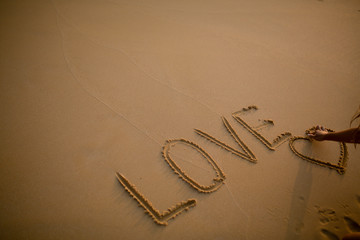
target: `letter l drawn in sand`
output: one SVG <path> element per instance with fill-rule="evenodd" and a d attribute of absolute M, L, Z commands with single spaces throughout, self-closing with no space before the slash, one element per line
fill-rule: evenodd
<path fill-rule="evenodd" d="M 194 207 L 196 204 L 196 199 L 188 199 L 187 201 L 183 201 L 170 208 L 166 212 L 161 213 L 156 209 L 152 206 L 151 202 L 144 197 L 124 176 L 117 172 L 116 174 L 117 178 L 120 183 L 125 189 L 140 205 L 140 206 L 144 208 L 146 213 L 148 213 L 157 224 L 167 226 L 169 220 L 174 218 L 185 210 L 186 212 L 190 207 Z"/>

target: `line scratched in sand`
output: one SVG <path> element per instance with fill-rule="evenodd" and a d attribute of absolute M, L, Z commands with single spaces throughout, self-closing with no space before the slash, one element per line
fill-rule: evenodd
<path fill-rule="evenodd" d="M 136 187 L 129 182 L 124 176 L 119 173 L 116 173 L 119 182 L 125 189 L 140 205 L 140 206 L 144 208 L 146 213 L 148 213 L 157 224 L 166 226 L 168 224 L 168 220 L 175 218 L 177 215 L 181 214 L 184 210 L 187 211 L 190 207 L 194 207 L 196 204 L 196 199 L 190 199 L 186 201 L 183 201 L 170 208 L 166 212 L 161 213 L 156 209 L 152 206 L 151 202 L 144 197 L 136 188 Z"/>

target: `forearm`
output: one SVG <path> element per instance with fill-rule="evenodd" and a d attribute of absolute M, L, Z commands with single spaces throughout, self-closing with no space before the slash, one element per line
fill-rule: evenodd
<path fill-rule="evenodd" d="M 360 134 L 358 129 L 356 128 L 352 128 L 350 129 L 349 129 L 337 132 L 330 132 L 327 134 L 325 136 L 324 140 L 334 141 L 350 143 L 360 143 Z"/>

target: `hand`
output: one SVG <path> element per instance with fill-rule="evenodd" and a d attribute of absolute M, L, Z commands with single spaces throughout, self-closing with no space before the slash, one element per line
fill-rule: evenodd
<path fill-rule="evenodd" d="M 314 130 L 316 131 L 308 132 L 307 135 L 310 139 L 318 140 L 316 141 L 321 141 L 325 140 L 326 135 L 330 132 L 324 127 L 322 126 L 317 125 L 319 126 L 316 126 Z"/>

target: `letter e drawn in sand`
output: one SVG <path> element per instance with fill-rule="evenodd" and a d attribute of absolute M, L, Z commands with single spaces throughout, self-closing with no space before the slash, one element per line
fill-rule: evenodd
<path fill-rule="evenodd" d="M 169 220 L 174 218 L 185 210 L 186 212 L 190 207 L 194 207 L 196 204 L 196 199 L 188 199 L 187 201 L 183 201 L 170 208 L 166 212 L 161 213 L 156 209 L 152 206 L 151 202 L 144 197 L 124 176 L 117 172 L 116 174 L 117 178 L 120 183 L 125 189 L 140 205 L 140 206 L 144 208 L 146 213 L 148 213 L 157 224 L 167 226 Z"/>
<path fill-rule="evenodd" d="M 222 148 L 226 150 L 239 157 L 254 163 L 258 162 L 255 156 L 246 144 L 243 142 L 225 117 L 222 117 L 222 119 L 223 123 L 227 130 L 235 141 L 240 146 L 244 153 L 243 153 L 220 141 L 214 137 L 198 129 L 195 129 L 195 132 L 199 135 L 216 144 Z"/>
<path fill-rule="evenodd" d="M 290 139 L 289 144 L 290 148 L 296 155 L 304 160 L 308 161 L 315 164 L 335 170 L 340 174 L 344 174 L 346 169 L 346 165 L 348 156 L 347 147 L 345 143 L 343 142 L 339 143 L 340 147 L 340 154 L 337 165 L 332 163 L 323 161 L 309 156 L 307 156 L 297 151 L 294 146 L 294 142 L 300 140 L 311 141 L 308 137 L 304 137 L 296 136 Z M 316 128 L 314 127 L 304 131 L 307 133 L 314 130 Z M 326 128 L 329 132 L 334 132 L 333 130 Z"/>
<path fill-rule="evenodd" d="M 221 187 L 225 180 L 225 176 L 223 172 L 209 154 L 199 146 L 194 143 L 184 139 L 177 139 L 173 140 L 167 140 L 163 148 L 162 154 L 165 160 L 175 173 L 187 183 L 198 191 L 204 193 L 210 193 L 216 191 L 220 187 Z M 207 186 L 203 186 L 193 179 L 186 174 L 175 162 L 170 155 L 170 148 L 176 144 L 180 144 L 179 143 L 183 144 L 188 147 L 192 148 L 199 152 L 211 165 L 216 173 L 216 178 L 213 179 L 213 183 Z"/>
<path fill-rule="evenodd" d="M 269 149 L 274 151 L 275 149 L 283 143 L 287 141 L 293 135 L 289 132 L 285 132 L 281 134 L 277 137 L 271 143 L 263 136 L 257 131 L 267 125 L 272 125 L 275 123 L 271 120 L 264 120 L 262 125 L 257 127 L 252 127 L 247 124 L 243 119 L 239 117 L 240 114 L 251 111 L 255 111 L 259 109 L 258 108 L 257 106 L 252 105 L 239 111 L 232 113 L 233 118 L 247 130 L 253 135 Z"/>

